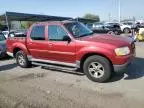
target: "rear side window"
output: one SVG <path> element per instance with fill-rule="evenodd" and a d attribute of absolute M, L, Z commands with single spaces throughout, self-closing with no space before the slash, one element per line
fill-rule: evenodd
<path fill-rule="evenodd" d="M 48 37 L 50 41 L 64 41 L 64 37 L 67 36 L 68 36 L 64 29 L 60 26 L 56 25 L 49 25 L 48 28 Z"/>
<path fill-rule="evenodd" d="M 30 36 L 32 40 L 45 40 L 45 26 L 41 25 L 39 26 L 35 26 L 32 28 L 31 35 Z"/>

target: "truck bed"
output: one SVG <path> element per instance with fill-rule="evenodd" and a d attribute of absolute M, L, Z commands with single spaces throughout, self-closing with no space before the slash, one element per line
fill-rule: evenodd
<path fill-rule="evenodd" d="M 26 37 L 9 37 L 6 42 L 7 44 L 7 51 L 11 53 L 13 53 L 13 51 L 14 49 L 13 50 L 14 46 L 17 47 L 20 45 L 24 45 L 25 47 L 26 43 Z"/>

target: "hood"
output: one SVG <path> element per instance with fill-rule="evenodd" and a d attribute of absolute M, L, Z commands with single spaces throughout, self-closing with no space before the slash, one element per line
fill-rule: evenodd
<path fill-rule="evenodd" d="M 131 40 L 125 37 L 120 36 L 116 36 L 115 34 L 115 36 L 108 34 L 95 34 L 91 36 L 82 37 L 81 40 L 86 41 L 95 42 L 109 44 L 119 47 L 130 45 L 132 42 Z"/>

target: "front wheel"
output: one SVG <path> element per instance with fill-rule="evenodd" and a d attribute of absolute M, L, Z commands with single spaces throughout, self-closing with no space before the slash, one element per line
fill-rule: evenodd
<path fill-rule="evenodd" d="M 126 34 L 130 33 L 130 28 L 124 28 L 123 32 Z"/>
<path fill-rule="evenodd" d="M 112 70 L 112 67 L 109 61 L 105 58 L 101 56 L 95 55 L 93 56 L 88 57 L 84 63 L 83 68 L 84 73 L 86 74 L 89 79 L 95 82 L 99 82 L 102 83 L 108 81 L 110 79 Z"/>
<path fill-rule="evenodd" d="M 22 51 L 18 51 L 16 54 L 16 61 L 19 66 L 23 68 L 27 68 L 31 66 L 31 63 L 28 59 L 26 54 Z"/>

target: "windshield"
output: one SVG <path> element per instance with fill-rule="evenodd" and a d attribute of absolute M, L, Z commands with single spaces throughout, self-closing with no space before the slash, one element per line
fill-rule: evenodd
<path fill-rule="evenodd" d="M 127 23 L 127 25 L 133 25 L 133 23 Z"/>
<path fill-rule="evenodd" d="M 64 25 L 69 32 L 76 38 L 87 36 L 92 34 L 94 33 L 83 24 L 79 22 L 70 22 L 72 23 L 68 23 L 64 24 Z"/>
<path fill-rule="evenodd" d="M 122 24 L 126 25 L 133 25 L 133 23 L 129 22 L 126 22 Z"/>
<path fill-rule="evenodd" d="M 0 41 L 4 41 L 5 40 L 5 36 L 2 34 L 0 34 Z"/>

